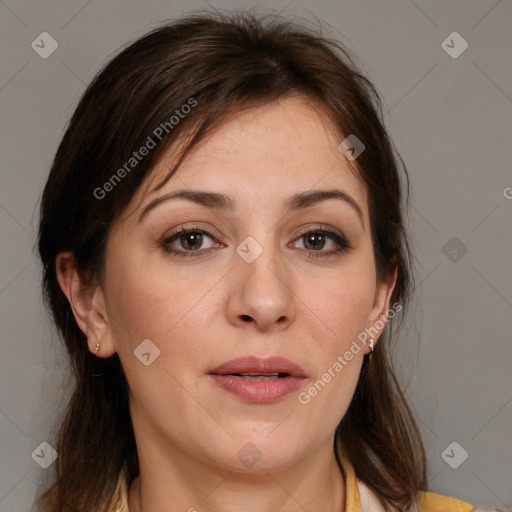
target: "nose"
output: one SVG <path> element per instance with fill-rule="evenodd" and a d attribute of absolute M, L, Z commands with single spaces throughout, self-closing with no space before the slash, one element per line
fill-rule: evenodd
<path fill-rule="evenodd" d="M 230 274 L 230 282 L 231 286 L 227 308 L 227 313 L 229 321 L 238 327 L 251 324 L 260 331 L 279 330 L 285 329 L 295 321 L 296 313 L 295 297 L 293 290 L 292 278 L 287 269 L 285 258 L 276 254 L 270 243 L 255 260 L 249 263 L 237 255 L 236 267 Z"/>

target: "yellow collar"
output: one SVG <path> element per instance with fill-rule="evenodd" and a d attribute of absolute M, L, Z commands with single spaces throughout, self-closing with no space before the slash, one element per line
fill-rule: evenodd
<path fill-rule="evenodd" d="M 345 491 L 346 495 L 345 506 L 345 512 L 364 512 L 368 511 L 375 512 L 379 512 L 383 510 L 382 505 L 379 503 L 374 494 L 364 483 L 357 479 L 352 465 L 348 459 L 342 456 L 340 458 L 341 467 L 345 477 Z"/>

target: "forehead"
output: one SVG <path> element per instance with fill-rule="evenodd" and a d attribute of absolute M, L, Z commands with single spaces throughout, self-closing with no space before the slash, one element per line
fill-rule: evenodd
<path fill-rule="evenodd" d="M 326 112 L 320 106 L 300 96 L 281 100 L 237 113 L 231 116 L 189 152 L 174 175 L 159 190 L 154 190 L 169 172 L 177 157 L 176 146 L 170 148 L 139 189 L 132 201 L 132 211 L 137 211 L 154 198 L 175 189 L 198 188 L 221 192 L 237 197 L 236 207 L 255 202 L 272 206 L 278 197 L 286 198 L 296 193 L 311 189 L 337 187 L 353 196 L 364 211 L 366 200 L 366 189 L 354 165 L 345 158 L 339 147 L 343 137 L 334 126 Z"/>

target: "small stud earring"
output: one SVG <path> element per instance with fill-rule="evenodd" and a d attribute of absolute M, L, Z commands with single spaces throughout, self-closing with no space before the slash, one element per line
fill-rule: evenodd
<path fill-rule="evenodd" d="M 374 339 L 372 338 L 370 338 L 369 343 L 369 345 L 371 353 L 374 351 Z"/>
<path fill-rule="evenodd" d="M 96 345 L 94 352 L 94 354 L 97 354 L 98 350 L 99 350 L 100 344 L 101 343 L 97 342 Z"/>

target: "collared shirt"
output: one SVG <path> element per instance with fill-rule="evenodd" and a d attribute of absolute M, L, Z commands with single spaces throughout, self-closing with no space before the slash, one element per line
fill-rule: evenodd
<path fill-rule="evenodd" d="M 346 458 L 341 458 L 341 464 L 343 472 L 345 476 L 346 490 L 345 512 L 381 512 L 383 509 L 372 490 L 356 477 L 352 464 Z M 454 498 L 429 492 L 419 492 L 416 506 L 409 512 L 508 512 L 504 509 L 486 508 L 476 508 L 468 503 Z M 129 512 L 128 503 L 128 492 L 127 483 L 123 472 L 121 471 L 118 478 L 117 486 L 110 502 L 107 512 Z"/>

